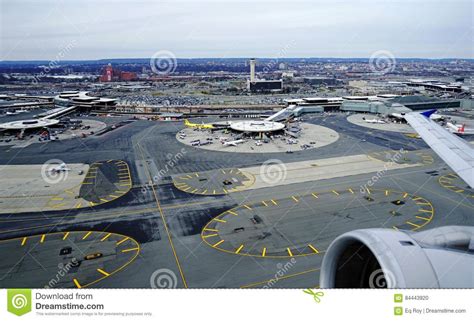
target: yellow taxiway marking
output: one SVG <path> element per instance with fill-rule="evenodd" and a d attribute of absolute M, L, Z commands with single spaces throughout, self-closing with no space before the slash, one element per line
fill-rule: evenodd
<path fill-rule="evenodd" d="M 224 240 L 221 240 L 219 241 L 213 245 L 211 246 L 215 248 L 216 247 L 224 242 Z"/>
<path fill-rule="evenodd" d="M 308 247 L 312 250 L 317 254 L 320 252 L 313 246 L 314 245 L 309 244 L 308 243 Z"/>
<path fill-rule="evenodd" d="M 271 202 L 275 205 L 278 205 L 278 203 L 274 200 L 272 198 Z"/>
<path fill-rule="evenodd" d="M 87 232 L 83 237 L 82 240 L 84 240 L 88 238 L 92 233 L 92 231 Z"/>
<path fill-rule="evenodd" d="M 218 230 L 217 229 L 205 228 L 204 229 L 205 231 L 218 232 Z"/>
<path fill-rule="evenodd" d="M 118 242 L 117 241 L 117 245 L 119 245 L 123 243 L 129 239 L 129 237 L 125 237 L 125 238 Z"/>
<path fill-rule="evenodd" d="M 366 188 L 366 190 L 369 196 L 371 193 L 369 188 L 368 188 Z"/>
<path fill-rule="evenodd" d="M 103 202 L 108 202 L 108 200 L 103 198 L 101 198 L 99 199 Z"/>
<path fill-rule="evenodd" d="M 419 212 L 432 213 L 434 212 L 431 210 L 419 209 Z"/>
<path fill-rule="evenodd" d="M 226 194 L 228 194 L 228 191 L 224 188 L 223 187 L 223 192 Z"/>
<path fill-rule="evenodd" d="M 196 171 L 196 173 L 194 173 L 196 177 L 199 177 L 199 175 Z"/>
<path fill-rule="evenodd" d="M 391 227 L 397 231 L 399 231 L 399 229 L 395 226 L 393 226 Z"/>
<path fill-rule="evenodd" d="M 319 198 L 316 193 L 313 192 L 313 193 L 310 194 L 315 198 Z"/>
<path fill-rule="evenodd" d="M 237 254 L 241 251 L 244 246 L 243 244 L 241 245 L 240 246 L 235 252 Z"/>
<path fill-rule="evenodd" d="M 387 190 L 385 190 L 385 196 L 388 196 L 389 195 L 389 191 Z"/>
<path fill-rule="evenodd" d="M 404 222 L 406 223 L 417 228 L 420 228 L 420 226 L 416 224 L 409 221 Z"/>
<path fill-rule="evenodd" d="M 264 201 L 262 201 L 262 204 L 266 207 L 268 207 L 268 204 Z"/>
<path fill-rule="evenodd" d="M 97 271 L 107 277 L 107 276 L 111 275 L 105 271 L 101 269 L 97 269 Z"/>
<path fill-rule="evenodd" d="M 415 216 L 416 218 L 421 219 L 428 221 L 429 221 L 432 219 L 420 216 Z"/>
<path fill-rule="evenodd" d="M 45 239 L 46 235 L 44 234 L 41 236 L 40 243 L 43 243 Z"/>
<path fill-rule="evenodd" d="M 216 194 L 216 190 L 213 190 L 213 194 Z"/>
<path fill-rule="evenodd" d="M 238 214 L 230 210 L 227 211 L 227 212 L 235 216 L 238 216 Z"/>
<path fill-rule="evenodd" d="M 266 248 L 264 247 L 262 251 L 262 257 L 265 257 L 266 253 Z"/>
<path fill-rule="evenodd" d="M 139 248 L 137 247 L 133 248 L 131 248 L 122 250 L 121 252 L 124 253 L 132 251 L 139 250 Z"/>
<path fill-rule="evenodd" d="M 190 187 L 186 187 L 188 188 L 183 189 L 183 191 L 187 191 L 192 188 Z"/>
<path fill-rule="evenodd" d="M 71 232 L 66 232 L 63 237 L 62 239 L 65 240 L 67 239 L 70 233 Z"/>
<path fill-rule="evenodd" d="M 226 223 L 226 221 L 221 219 L 215 218 L 214 219 L 215 221 L 223 223 Z"/>
<path fill-rule="evenodd" d="M 223 170 L 220 171 L 224 174 L 225 174 L 227 173 Z"/>
<path fill-rule="evenodd" d="M 73 280 L 73 281 L 76 286 L 76 287 L 80 289 L 81 287 L 80 283 L 79 282 L 75 277 Z"/>
<path fill-rule="evenodd" d="M 408 193 L 404 193 L 403 196 L 403 198 L 406 198 L 408 195 Z"/>
<path fill-rule="evenodd" d="M 416 202 L 416 204 L 421 205 L 432 205 L 428 202 Z"/>
<path fill-rule="evenodd" d="M 111 236 L 112 233 L 109 233 L 103 237 L 100 241 L 103 242 L 104 241 Z"/>
<path fill-rule="evenodd" d="M 27 237 L 23 237 L 21 244 L 21 246 L 24 246 L 27 240 Z"/>
<path fill-rule="evenodd" d="M 81 208 L 82 205 L 81 202 L 78 202 L 75 206 L 76 210 L 77 209 Z"/>
<path fill-rule="evenodd" d="M 291 197 L 295 202 L 299 202 L 299 200 L 294 196 Z"/>
<path fill-rule="evenodd" d="M 354 194 L 354 191 L 350 188 L 347 190 L 352 194 Z"/>
<path fill-rule="evenodd" d="M 65 199 L 61 197 L 52 197 L 54 198 L 50 198 L 54 201 L 60 201 Z"/>
<path fill-rule="evenodd" d="M 332 191 L 334 194 L 339 196 L 340 195 L 337 191 L 333 190 Z"/>
<path fill-rule="evenodd" d="M 291 257 L 293 256 L 293 254 L 290 248 L 287 248 L 288 255 Z"/>
<path fill-rule="evenodd" d="M 190 192 L 192 193 L 194 193 L 199 190 L 197 189 L 195 189 Z"/>
<path fill-rule="evenodd" d="M 214 237 L 214 236 L 218 236 L 220 234 L 215 233 L 214 234 L 210 234 L 203 236 L 203 238 Z"/>
<path fill-rule="evenodd" d="M 205 189 L 202 194 L 206 194 L 208 190 L 206 189 Z"/>
<path fill-rule="evenodd" d="M 250 206 L 246 205 L 243 206 L 249 210 L 253 210 L 252 209 Z"/>

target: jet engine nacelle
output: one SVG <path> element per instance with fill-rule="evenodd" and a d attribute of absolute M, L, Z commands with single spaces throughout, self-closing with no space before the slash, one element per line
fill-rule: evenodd
<path fill-rule="evenodd" d="M 323 259 L 320 277 L 320 288 L 474 288 L 474 227 L 460 226 L 446 226 L 420 232 L 399 231 L 392 229 L 369 229 L 357 230 L 343 234 L 334 240 L 329 247 Z"/>

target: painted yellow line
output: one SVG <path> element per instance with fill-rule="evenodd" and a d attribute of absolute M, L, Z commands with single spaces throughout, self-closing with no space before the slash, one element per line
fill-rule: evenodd
<path fill-rule="evenodd" d="M 84 240 L 88 238 L 92 233 L 92 231 L 87 232 L 83 237 L 82 240 Z"/>
<path fill-rule="evenodd" d="M 408 193 L 404 193 L 403 196 L 403 198 L 406 198 L 408 195 Z"/>
<path fill-rule="evenodd" d="M 192 188 L 188 186 L 187 188 L 181 190 L 186 191 L 187 191 L 191 189 Z"/>
<path fill-rule="evenodd" d="M 76 210 L 77 209 L 81 208 L 82 205 L 81 202 L 78 202 L 75 206 Z"/>
<path fill-rule="evenodd" d="M 216 190 L 213 190 L 213 194 L 216 194 Z"/>
<path fill-rule="evenodd" d="M 210 234 L 203 236 L 203 238 L 214 237 L 214 236 L 218 236 L 220 234 L 215 233 L 214 234 Z"/>
<path fill-rule="evenodd" d="M 61 197 L 54 197 L 50 199 L 54 201 L 60 201 L 65 199 Z"/>
<path fill-rule="evenodd" d="M 45 239 L 46 235 L 44 234 L 41 236 L 40 243 L 43 243 Z"/>
<path fill-rule="evenodd" d="M 224 188 L 223 187 L 223 192 L 226 194 L 228 194 L 228 191 Z"/>
<path fill-rule="evenodd" d="M 216 229 L 206 228 L 202 229 L 206 231 L 218 232 L 218 230 Z"/>
<path fill-rule="evenodd" d="M 196 171 L 195 176 L 198 177 L 199 177 L 199 175 Z"/>
<path fill-rule="evenodd" d="M 336 195 L 340 195 L 337 191 L 333 190 L 331 191 Z"/>
<path fill-rule="evenodd" d="M 235 252 L 237 254 L 241 251 L 244 246 L 243 244 L 241 245 L 240 246 Z"/>
<path fill-rule="evenodd" d="M 91 185 L 94 183 L 90 182 L 82 182 L 82 185 Z"/>
<path fill-rule="evenodd" d="M 96 203 L 95 203 L 91 201 L 90 200 L 89 204 L 91 207 L 96 205 Z"/>
<path fill-rule="evenodd" d="M 27 238 L 28 237 L 23 237 L 21 244 L 21 246 L 24 246 L 26 244 Z"/>
<path fill-rule="evenodd" d="M 215 221 L 223 223 L 226 223 L 226 221 L 221 219 L 215 218 L 214 219 Z"/>
<path fill-rule="evenodd" d="M 118 242 L 117 243 L 116 245 L 120 245 L 121 244 L 129 239 L 129 237 L 125 237 L 125 238 Z"/>
<path fill-rule="evenodd" d="M 454 191 L 457 193 L 461 193 L 465 191 L 463 189 L 459 189 Z"/>
<path fill-rule="evenodd" d="M 107 196 L 112 197 L 110 198 L 115 199 L 119 197 L 120 196 L 118 196 L 111 194 Z"/>
<path fill-rule="evenodd" d="M 290 248 L 287 248 L 288 255 L 291 257 L 293 256 L 292 252 Z"/>
<path fill-rule="evenodd" d="M 421 197 L 416 197 L 412 198 L 414 201 L 416 201 L 422 199 Z"/>
<path fill-rule="evenodd" d="M 354 191 L 350 188 L 347 190 L 352 194 L 354 194 Z"/>
<path fill-rule="evenodd" d="M 252 209 L 250 206 L 246 205 L 243 206 L 249 210 L 253 210 Z"/>
<path fill-rule="evenodd" d="M 227 211 L 227 212 L 235 216 L 238 216 L 238 214 L 230 210 Z"/>
<path fill-rule="evenodd" d="M 371 193 L 371 192 L 369 188 L 366 188 L 366 190 L 369 196 Z"/>
<path fill-rule="evenodd" d="M 385 190 L 385 196 L 388 196 L 389 195 L 389 191 L 387 190 Z"/>
<path fill-rule="evenodd" d="M 101 269 L 97 269 L 97 271 L 107 277 L 110 275 L 110 274 L 105 271 Z"/>
<path fill-rule="evenodd" d="M 319 252 L 313 245 L 309 244 L 308 243 L 308 247 L 313 250 L 317 255 Z"/>
<path fill-rule="evenodd" d="M 409 221 L 404 222 L 406 223 L 417 228 L 420 228 L 420 226 L 416 224 Z"/>
<path fill-rule="evenodd" d="M 71 232 L 66 232 L 63 237 L 62 239 L 65 240 L 67 239 L 70 233 Z"/>
<path fill-rule="evenodd" d="M 399 229 L 395 226 L 393 226 L 391 227 L 397 231 L 399 231 Z"/>
<path fill-rule="evenodd" d="M 278 205 L 278 203 L 274 200 L 272 198 L 271 202 L 275 205 Z"/>
<path fill-rule="evenodd" d="M 213 245 L 211 246 L 215 248 L 216 247 L 224 242 L 224 240 L 221 240 L 219 241 Z"/>
<path fill-rule="evenodd" d="M 206 194 L 208 190 L 206 189 L 205 189 L 202 194 Z"/>
<path fill-rule="evenodd" d="M 73 281 L 76 286 L 76 287 L 80 289 L 81 287 L 80 283 L 79 282 L 75 277 L 73 280 Z"/>
<path fill-rule="evenodd" d="M 197 189 L 195 189 L 190 192 L 192 193 L 194 193 L 199 190 Z"/>
<path fill-rule="evenodd" d="M 419 209 L 419 212 L 432 213 L 434 212 L 431 210 Z"/>
<path fill-rule="evenodd" d="M 112 233 L 109 233 L 103 237 L 100 241 L 103 242 L 104 241 L 111 236 Z"/>
<path fill-rule="evenodd" d="M 121 252 L 124 253 L 130 252 L 132 251 L 139 250 L 139 247 L 134 247 L 136 248 L 131 248 L 122 250 Z"/>
<path fill-rule="evenodd" d="M 421 205 L 432 205 L 428 202 L 416 202 L 416 204 Z"/>
<path fill-rule="evenodd" d="M 264 201 L 262 201 L 262 204 L 266 207 L 268 207 L 268 204 Z"/>
<path fill-rule="evenodd" d="M 299 200 L 294 196 L 291 197 L 295 202 L 299 202 Z"/>
<path fill-rule="evenodd" d="M 109 202 L 109 200 L 102 198 L 99 199 L 103 202 Z"/>
<path fill-rule="evenodd" d="M 131 186 L 131 184 L 119 184 L 119 186 Z"/>
<path fill-rule="evenodd" d="M 223 170 L 220 171 L 224 174 L 225 174 L 227 173 Z"/>
<path fill-rule="evenodd" d="M 428 221 L 429 221 L 432 219 L 420 216 L 415 216 L 416 218 L 421 219 Z"/>
<path fill-rule="evenodd" d="M 186 175 L 186 177 L 191 178 L 193 177 L 190 175 Z"/>
<path fill-rule="evenodd" d="M 315 198 L 319 198 L 316 193 L 311 193 L 311 195 Z"/>
<path fill-rule="evenodd" d="M 262 251 L 262 257 L 265 257 L 266 253 L 266 248 L 264 247 Z"/>

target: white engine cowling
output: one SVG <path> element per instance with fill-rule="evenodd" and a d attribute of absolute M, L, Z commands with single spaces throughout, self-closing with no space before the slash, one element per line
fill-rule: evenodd
<path fill-rule="evenodd" d="M 333 241 L 326 252 L 321 266 L 320 284 L 321 288 L 474 288 L 474 227 L 460 226 L 446 226 L 420 232 L 397 231 L 392 229 L 367 229 L 357 230 L 343 234 Z"/>

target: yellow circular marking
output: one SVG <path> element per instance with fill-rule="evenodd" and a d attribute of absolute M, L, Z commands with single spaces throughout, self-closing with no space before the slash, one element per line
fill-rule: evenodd
<path fill-rule="evenodd" d="M 228 169 L 224 170 L 220 170 L 225 174 L 237 173 L 247 178 L 247 180 L 243 181 L 241 186 L 230 188 L 226 188 L 216 189 L 197 186 L 188 184 L 187 181 L 194 176 L 199 177 L 199 173 L 194 173 L 183 175 L 173 178 L 173 184 L 175 188 L 182 191 L 190 194 L 205 195 L 225 195 L 229 193 L 242 191 L 247 189 L 254 184 L 256 179 L 254 175 L 250 173 L 243 171 L 239 169 Z"/>
<path fill-rule="evenodd" d="M 133 255 L 123 264 L 111 271 L 105 271 L 101 268 L 102 272 L 97 272 L 97 279 L 90 281 L 85 284 L 81 284 L 80 276 L 76 278 L 75 276 L 71 275 L 71 286 L 75 285 L 77 287 L 84 288 L 95 284 L 119 272 L 132 263 L 137 257 L 141 249 L 139 243 L 134 239 L 119 233 L 96 231 L 65 231 L 61 232 L 57 232 L 41 234 L 26 235 L 19 237 L 8 239 L 0 240 L 0 248 L 4 243 L 11 242 L 18 242 L 19 249 L 25 248 L 25 251 L 29 249 L 29 246 L 38 246 L 38 249 L 51 241 L 51 236 L 60 236 L 54 241 L 64 242 L 65 245 L 69 244 L 71 239 L 76 236 L 75 243 L 89 241 L 95 235 L 99 234 L 96 240 L 99 244 L 104 238 L 104 241 L 114 241 L 116 244 L 117 255 L 124 253 L 124 255 L 130 255 L 126 253 L 133 253 Z M 53 255 L 58 255 L 55 251 Z M 51 250 L 50 246 L 47 250 Z M 52 275 L 53 279 L 56 276 Z M 84 256 L 90 256 L 90 254 Z"/>
<path fill-rule="evenodd" d="M 469 198 L 474 198 L 474 191 L 473 191 L 465 186 L 463 187 L 459 186 L 458 181 L 462 181 L 462 180 L 457 174 L 453 173 L 448 173 L 450 174 L 443 175 L 438 178 L 438 183 L 443 187 L 456 193 L 461 194 L 466 194 Z"/>
<path fill-rule="evenodd" d="M 310 242 L 307 246 L 311 253 L 294 253 L 291 248 L 286 248 L 287 255 L 276 255 L 268 254 L 268 248 L 255 249 L 256 252 L 260 252 L 260 254 L 245 253 L 245 244 L 242 244 L 237 248 L 229 250 L 218 246 L 225 243 L 221 238 L 218 230 L 212 226 L 216 222 L 220 222 L 227 225 L 227 220 L 221 219 L 225 216 L 229 215 L 229 217 L 238 216 L 238 209 L 249 211 L 253 210 L 253 204 L 259 204 L 259 201 L 249 204 L 243 204 L 226 211 L 218 215 L 207 223 L 201 231 L 201 238 L 203 242 L 212 248 L 225 253 L 252 257 L 277 258 L 301 257 L 325 253 L 326 250 L 319 249 L 315 244 Z M 398 231 L 398 226 L 404 226 L 403 229 L 418 230 L 430 223 L 434 216 L 434 209 L 431 202 L 420 196 L 410 194 L 406 192 L 388 189 L 377 189 L 371 188 L 366 190 L 368 198 L 374 192 L 380 192 L 382 196 L 389 197 L 393 197 L 395 193 L 400 195 L 399 200 L 410 199 L 418 206 L 420 212 L 414 213 L 413 217 L 408 220 L 392 227 Z M 328 194 L 338 198 L 342 193 L 351 194 L 352 188 L 342 190 L 332 190 L 321 192 L 317 192 L 318 196 Z M 274 199 L 275 203 L 279 203 L 282 200 L 294 197 L 299 198 L 313 195 L 313 200 L 318 201 L 319 197 L 316 199 L 311 191 L 307 194 L 294 196 L 281 199 Z"/>

